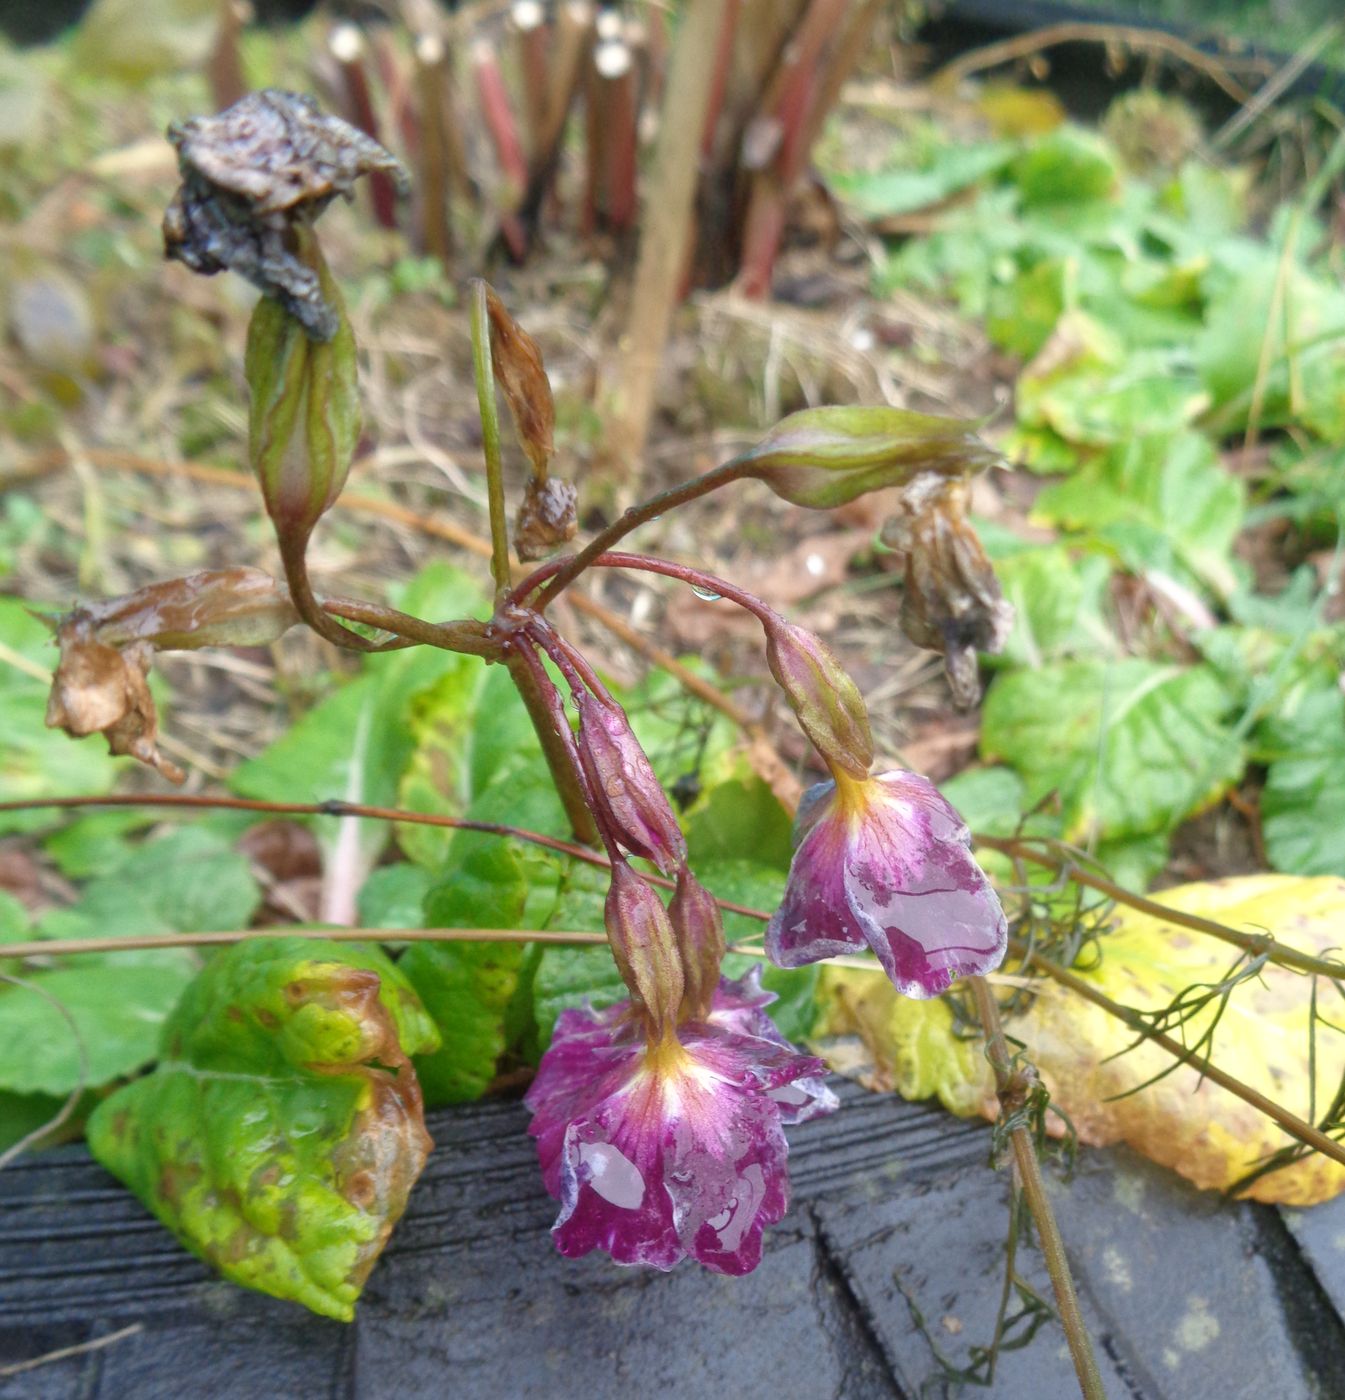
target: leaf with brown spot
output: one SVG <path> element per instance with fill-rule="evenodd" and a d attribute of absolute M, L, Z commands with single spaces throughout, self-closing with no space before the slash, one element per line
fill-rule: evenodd
<path fill-rule="evenodd" d="M 249 940 L 220 952 L 190 985 L 162 1031 L 163 1058 L 152 1073 L 120 1090 L 97 1107 L 88 1126 L 89 1145 L 97 1159 L 127 1184 L 184 1243 L 234 1281 L 347 1321 L 432 1146 L 424 1128 L 421 1091 L 408 1056 L 435 1049 L 439 1037 L 413 990 L 389 960 L 376 950 L 282 938 Z"/>

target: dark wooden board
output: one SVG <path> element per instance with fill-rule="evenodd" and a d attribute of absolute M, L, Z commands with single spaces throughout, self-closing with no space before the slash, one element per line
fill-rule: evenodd
<path fill-rule="evenodd" d="M 520 1105 L 495 1102 L 430 1115 L 436 1151 L 349 1327 L 216 1280 L 78 1147 L 22 1159 L 0 1174 L 0 1368 L 139 1324 L 141 1330 L 104 1348 L 0 1378 L 0 1400 L 267 1400 L 272 1397 L 624 1400 L 643 1393 L 676 1400 L 716 1396 L 792 1400 L 879 1400 L 946 1391 L 929 1339 L 914 1322 L 913 1300 L 942 1353 L 959 1365 L 989 1335 L 1000 1286 L 1008 1181 L 987 1169 L 988 1129 L 847 1086 L 840 1114 L 791 1132 L 795 1205 L 769 1237 L 762 1267 L 747 1279 L 724 1279 L 686 1265 L 668 1275 L 617 1268 L 600 1256 L 569 1262 L 554 1253 L 548 1234 L 555 1206 L 542 1192 Z M 1051 1184 L 1111 1396 L 1161 1400 L 1233 1400 L 1241 1396 L 1345 1397 L 1345 1213 L 1333 1206 L 1281 1217 L 1269 1208 L 1227 1204 L 1124 1152 L 1086 1153 L 1072 1181 Z M 1027 1349 L 1004 1355 L 992 1394 L 1011 1400 L 1045 1400 L 1077 1394 L 1060 1332 L 1052 1322 Z M 1049 1290 L 1039 1256 L 1028 1253 L 1025 1271 L 1041 1290 Z"/>

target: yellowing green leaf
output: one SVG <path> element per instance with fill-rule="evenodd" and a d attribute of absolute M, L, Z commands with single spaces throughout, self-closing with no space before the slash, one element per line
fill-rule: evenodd
<path fill-rule="evenodd" d="M 237 1283 L 299 1302 L 316 1312 L 346 1321 L 432 1146 L 424 1129 L 420 1089 L 408 1057 L 437 1043 L 434 1030 L 410 987 L 382 953 L 291 938 L 249 940 L 219 953 L 191 985 L 163 1029 L 158 1068 L 101 1102 L 89 1121 L 88 1138 L 93 1155 L 127 1184 L 184 1243 Z"/>

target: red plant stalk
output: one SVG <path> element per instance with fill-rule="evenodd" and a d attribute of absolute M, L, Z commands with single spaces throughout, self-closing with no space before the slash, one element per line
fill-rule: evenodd
<path fill-rule="evenodd" d="M 214 45 L 207 60 L 207 72 L 212 97 L 217 111 L 222 111 L 239 101 L 250 89 L 243 67 L 240 49 L 241 30 L 255 17 L 250 0 L 219 0 L 219 24 Z"/>
<path fill-rule="evenodd" d="M 397 131 L 404 159 L 410 164 L 419 166 L 420 128 L 416 113 L 416 99 L 394 39 L 389 32 L 376 31 L 369 39 L 381 89 L 384 94 L 390 121 Z"/>
<path fill-rule="evenodd" d="M 587 135 L 588 174 L 586 181 L 584 221 L 586 232 L 599 227 L 618 233 L 633 226 L 637 206 L 636 183 L 637 167 L 637 77 L 630 47 L 621 39 L 601 43 L 595 48 L 589 81 Z"/>
<path fill-rule="evenodd" d="M 358 28 L 351 24 L 340 24 L 333 30 L 328 41 L 329 49 L 339 68 L 345 90 L 346 106 L 353 124 L 377 141 L 381 141 L 380 129 L 364 67 L 365 45 L 363 37 Z M 371 201 L 376 221 L 383 229 L 397 229 L 396 194 L 390 173 L 384 171 L 371 171 L 368 178 Z"/>
<path fill-rule="evenodd" d="M 514 112 L 496 53 L 488 41 L 478 38 L 471 46 L 470 57 L 481 115 L 492 144 L 502 179 L 498 197 L 500 212 L 500 232 L 513 257 L 520 260 L 527 254 L 526 231 L 516 212 L 528 187 L 529 171 Z"/>
<path fill-rule="evenodd" d="M 842 25 L 850 0 L 813 0 L 798 31 L 787 48 L 760 110 L 744 138 L 744 162 L 760 172 L 754 176 L 744 229 L 738 289 L 747 297 L 760 300 L 769 294 L 773 270 L 786 225 L 789 196 L 803 169 L 808 152 L 808 119 L 817 85 L 818 66 L 824 47 Z"/>
<path fill-rule="evenodd" d="M 442 41 L 436 34 L 424 34 L 417 40 L 415 48 L 416 76 L 420 91 L 421 139 L 419 151 L 420 197 L 420 226 L 422 247 L 447 267 L 452 253 L 453 243 L 449 214 L 448 187 L 450 162 L 446 114 L 444 110 L 446 52 Z"/>
<path fill-rule="evenodd" d="M 701 153 L 703 165 L 710 161 L 716 149 L 716 137 L 732 67 L 738 25 L 741 14 L 741 0 L 726 0 L 722 24 L 716 48 L 714 73 L 705 116 Z"/>
<path fill-rule="evenodd" d="M 527 123 L 529 156 L 534 163 L 539 157 L 545 132 L 549 72 L 548 53 L 551 39 L 550 26 L 546 23 L 544 6 L 537 0 L 517 0 L 511 11 L 511 23 L 517 38 L 518 60 L 523 82 L 524 109 Z"/>

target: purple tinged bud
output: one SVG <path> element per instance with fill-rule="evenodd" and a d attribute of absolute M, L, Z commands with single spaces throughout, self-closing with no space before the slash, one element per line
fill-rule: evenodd
<path fill-rule="evenodd" d="M 576 742 L 594 802 L 622 845 L 631 853 L 650 860 L 665 876 L 671 876 L 686 862 L 686 842 L 663 789 L 620 707 L 582 690 L 575 695 L 581 721 Z"/>
<path fill-rule="evenodd" d="M 825 407 L 800 411 L 782 420 L 759 444 L 737 459 L 747 475 L 759 478 L 783 499 L 806 507 L 824 509 L 840 506 L 871 490 L 904 485 L 918 472 L 933 472 L 952 477 L 968 476 L 999 459 L 975 434 L 975 421 L 910 412 L 890 407 Z"/>
<path fill-rule="evenodd" d="M 684 978 L 684 994 L 681 1011 L 682 1019 L 702 1020 L 708 1013 L 717 987 L 725 949 L 722 915 L 717 901 L 685 867 L 678 872 L 675 889 L 668 911 L 680 953 Z"/>
<path fill-rule="evenodd" d="M 804 629 L 781 620 L 767 626 L 767 658 L 773 676 L 784 691 L 807 737 L 833 770 L 839 768 L 858 778 L 866 777 L 873 760 L 873 745 L 867 709 L 858 688 L 830 649 L 819 638 Z"/>
<path fill-rule="evenodd" d="M 614 959 L 636 1006 L 644 1012 L 650 1031 L 655 1036 L 671 1032 L 677 1021 L 684 991 L 684 977 L 676 938 L 670 918 L 655 890 L 622 860 L 612 865 L 612 878 L 605 904 L 605 924 Z"/>

